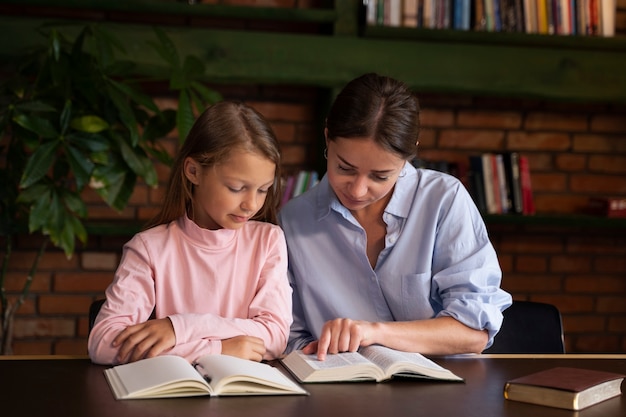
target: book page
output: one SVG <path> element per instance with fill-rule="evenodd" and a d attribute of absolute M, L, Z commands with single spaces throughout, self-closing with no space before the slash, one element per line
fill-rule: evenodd
<path fill-rule="evenodd" d="M 307 392 L 276 368 L 270 365 L 226 355 L 207 355 L 198 359 L 196 366 L 197 370 L 208 380 L 211 387 L 216 395 L 239 395 L 262 394 L 306 394 Z"/>
<path fill-rule="evenodd" d="M 175 356 L 169 356 L 165 355 L 117 366 L 105 370 L 105 375 L 117 399 L 136 398 L 149 398 L 206 395 L 210 392 L 209 386 L 185 358 Z"/>
<path fill-rule="evenodd" d="M 384 378 L 383 372 L 379 367 L 368 360 L 358 353 L 354 352 L 347 352 L 336 354 L 329 354 L 324 361 L 318 360 L 316 354 L 303 355 L 302 351 L 293 351 L 282 359 L 283 364 L 302 382 L 358 381 L 373 380 L 379 381 Z"/>
<path fill-rule="evenodd" d="M 399 351 L 378 345 L 371 345 L 373 346 L 364 347 L 359 350 L 360 354 L 383 369 L 387 377 L 395 375 L 401 376 L 426 377 L 437 379 L 454 380 L 464 380 L 419 353 L 405 352 Z"/>

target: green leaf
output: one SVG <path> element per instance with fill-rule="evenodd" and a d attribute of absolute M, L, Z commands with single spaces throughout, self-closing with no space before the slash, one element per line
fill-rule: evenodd
<path fill-rule="evenodd" d="M 187 56 L 184 61 L 182 69 L 183 74 L 186 80 L 191 80 L 196 79 L 204 75 L 205 70 L 205 66 L 203 62 L 198 58 L 194 56 Z"/>
<path fill-rule="evenodd" d="M 40 112 L 53 112 L 58 111 L 56 107 L 51 105 L 48 103 L 41 101 L 30 101 L 26 102 L 22 102 L 15 104 L 15 109 L 21 113 Z"/>
<path fill-rule="evenodd" d="M 19 193 L 16 201 L 22 203 L 31 203 L 35 201 L 43 198 L 50 193 L 50 186 L 43 184 L 36 184 L 32 186 L 24 189 Z"/>
<path fill-rule="evenodd" d="M 71 212 L 75 214 L 80 217 L 87 217 L 87 208 L 85 203 L 77 193 L 67 190 L 63 190 L 61 196 L 63 203 L 67 208 Z"/>
<path fill-rule="evenodd" d="M 31 206 L 29 214 L 29 232 L 32 233 L 40 229 L 44 229 L 49 219 L 50 211 L 52 207 L 51 200 L 52 193 L 48 190 L 45 194 L 41 195 L 39 199 L 36 199 L 33 205 Z"/>
<path fill-rule="evenodd" d="M 71 134 L 66 137 L 67 141 L 80 148 L 90 152 L 102 152 L 110 150 L 110 143 L 108 138 L 104 136 L 97 134 L 87 134 L 84 132 L 76 132 Z"/>
<path fill-rule="evenodd" d="M 199 82 L 195 81 L 191 82 L 191 87 L 200 94 L 202 98 L 205 102 L 210 104 L 214 104 L 223 100 L 223 98 L 220 93 L 214 90 L 208 88 Z"/>
<path fill-rule="evenodd" d="M 180 64 L 180 61 L 177 49 L 171 40 L 167 35 L 162 29 L 158 27 L 154 27 L 154 29 L 158 39 L 158 42 L 149 42 L 155 49 L 160 56 L 173 67 L 179 68 Z"/>
<path fill-rule="evenodd" d="M 96 115 L 86 115 L 79 117 L 73 118 L 71 121 L 71 127 L 79 131 L 87 133 L 98 133 L 110 128 L 109 124 L 105 120 L 100 117 Z"/>
<path fill-rule="evenodd" d="M 26 129 L 35 133 L 45 139 L 55 138 L 59 136 L 58 131 L 54 127 L 49 120 L 34 115 L 30 116 L 25 114 L 19 114 L 13 117 L 13 121 L 22 127 Z"/>
<path fill-rule="evenodd" d="M 65 220 L 61 229 L 51 234 L 51 239 L 58 247 L 62 248 L 67 258 L 70 259 L 75 251 L 75 240 L 76 240 L 74 224 L 73 220 L 76 220 L 76 218 L 70 215 L 69 216 L 65 215 Z"/>
<path fill-rule="evenodd" d="M 177 122 L 179 137 L 179 142 L 183 143 L 187 136 L 187 135 L 195 121 L 195 118 L 191 104 L 189 96 L 186 90 L 181 90 L 179 97 L 179 105 L 177 113 Z"/>
<path fill-rule="evenodd" d="M 77 218 L 71 215 L 68 219 L 68 223 L 72 225 L 74 235 L 80 240 L 83 244 L 87 242 L 87 232 L 84 226 L 81 221 Z"/>
<path fill-rule="evenodd" d="M 80 192 L 89 181 L 92 172 L 94 168 L 94 163 L 87 158 L 76 148 L 68 144 L 65 149 L 69 165 L 71 166 L 76 182 L 77 190 Z"/>
<path fill-rule="evenodd" d="M 109 79 L 112 86 L 136 102 L 150 110 L 154 112 L 160 112 L 157 106 L 149 95 L 144 94 L 134 89 L 128 85 Z"/>
<path fill-rule="evenodd" d="M 123 95 L 118 91 L 109 86 L 107 88 L 109 96 L 114 103 L 121 121 L 129 131 L 130 137 L 130 142 L 132 146 L 136 146 L 139 141 L 139 134 L 137 125 L 138 123 L 129 104 Z"/>
<path fill-rule="evenodd" d="M 41 145 L 36 149 L 28 160 L 20 182 L 20 187 L 26 188 L 34 184 L 46 175 L 55 160 L 55 153 L 60 143 L 53 141 L 52 142 L 48 142 Z"/>
<path fill-rule="evenodd" d="M 72 112 L 72 104 L 70 100 L 66 100 L 65 103 L 60 119 L 60 125 L 62 134 L 64 135 L 67 131 Z"/>
<path fill-rule="evenodd" d="M 176 111 L 171 109 L 167 109 L 148 119 L 143 132 L 143 139 L 150 142 L 163 138 L 176 126 Z"/>

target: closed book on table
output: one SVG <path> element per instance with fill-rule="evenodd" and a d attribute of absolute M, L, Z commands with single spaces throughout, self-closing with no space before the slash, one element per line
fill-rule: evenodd
<path fill-rule="evenodd" d="M 504 397 L 509 400 L 517 401 L 559 408 L 571 410 L 580 410 L 617 396 L 621 395 L 621 384 L 626 375 L 616 373 L 579 368 L 561 367 L 556 367 L 524 376 L 508 381 L 504 388 Z"/>

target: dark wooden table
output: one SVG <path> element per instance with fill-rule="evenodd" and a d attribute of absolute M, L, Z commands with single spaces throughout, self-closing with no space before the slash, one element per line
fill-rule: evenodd
<path fill-rule="evenodd" d="M 279 417 L 286 416 L 309 417 L 391 416 L 466 417 L 518 417 L 531 416 L 626 417 L 626 396 L 617 397 L 578 412 L 527 404 L 505 400 L 503 396 L 503 386 L 508 379 L 556 366 L 570 366 L 626 373 L 626 355 L 479 355 L 471 357 L 432 358 L 437 362 L 465 379 L 464 383 L 402 379 L 379 383 L 305 384 L 310 396 L 205 397 L 147 400 L 115 400 L 103 374 L 105 367 L 92 364 L 87 358 L 48 357 L 42 358 L 0 357 L 0 408 L 3 416 L 64 417 L 196 416 L 251 417 Z"/>

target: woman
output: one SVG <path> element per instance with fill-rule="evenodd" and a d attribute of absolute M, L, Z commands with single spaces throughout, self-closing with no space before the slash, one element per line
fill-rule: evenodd
<path fill-rule="evenodd" d="M 294 318 L 287 350 L 300 349 L 324 359 L 326 354 L 357 350 L 361 346 L 379 344 L 398 350 L 432 354 L 478 353 L 490 345 L 502 322 L 502 311 L 512 303 L 510 295 L 500 289 L 501 273 L 496 254 L 489 240 L 483 220 L 465 188 L 456 178 L 440 172 L 415 169 L 410 162 L 416 156 L 419 130 L 419 104 L 405 84 L 393 79 L 375 74 L 366 74 L 350 82 L 337 97 L 330 110 L 325 126 L 327 173 L 319 184 L 308 192 L 290 201 L 279 213 L 279 220 L 287 239 L 290 281 L 293 289 Z"/>

